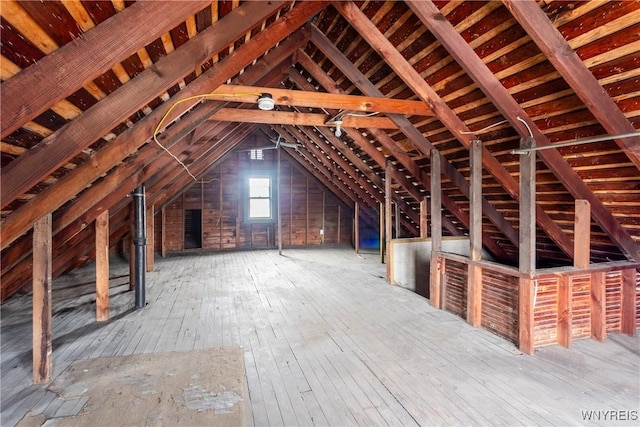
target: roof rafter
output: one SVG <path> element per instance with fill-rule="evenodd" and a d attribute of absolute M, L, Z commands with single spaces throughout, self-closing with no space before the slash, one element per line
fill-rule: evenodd
<path fill-rule="evenodd" d="M 529 117 L 524 110 L 509 93 L 504 86 L 497 81 L 490 70 L 458 33 L 448 20 L 444 18 L 438 8 L 429 0 L 414 1 L 409 0 L 408 4 L 416 14 L 489 98 L 521 136 L 529 136 L 530 127 L 537 146 L 546 146 L 551 144 L 548 139 Z M 608 233 L 610 238 L 630 260 L 640 260 L 640 247 L 588 187 L 581 178 L 560 154 L 557 150 L 544 150 L 537 153 L 554 174 L 576 198 L 587 199 L 591 205 L 592 215 L 602 229 Z M 518 118 L 529 122 L 529 128 L 524 124 Z"/>
<path fill-rule="evenodd" d="M 117 63 L 178 25 L 191 15 L 205 8 L 211 1 L 201 1 L 185 2 L 137 2 L 66 45 L 2 83 L 3 99 L 1 106 L 1 137 L 3 138 L 59 101 L 72 93 Z"/>
<path fill-rule="evenodd" d="M 470 133 L 468 128 L 465 124 L 449 107 L 393 46 L 352 2 L 339 2 L 338 9 L 360 32 L 369 43 L 387 62 L 394 69 L 398 75 L 419 97 L 432 106 L 438 118 L 447 128 L 466 148 L 470 148 L 470 141 L 477 137 Z M 492 154 L 487 148 L 483 147 L 482 151 L 483 165 L 515 200 L 519 200 L 519 185 L 506 169 Z M 541 227 L 558 246 L 571 257 L 573 256 L 573 245 L 569 239 L 562 230 L 540 207 L 536 207 L 536 214 Z M 514 245 L 518 245 L 517 235 L 510 239 Z M 487 207 L 483 203 L 483 210 Z M 446 163 L 442 162 L 445 168 Z"/>
<path fill-rule="evenodd" d="M 3 236 L 1 244 L 3 249 L 31 227 L 32 223 L 41 216 L 58 208 L 92 182 L 111 169 L 125 158 L 133 153 L 146 142 L 161 119 L 171 109 L 171 103 L 167 102 L 110 142 L 108 146 L 97 152 L 91 162 L 82 165 L 62 178 L 55 186 L 39 194 L 22 207 L 15 211 L 0 224 Z M 175 100 L 185 99 L 190 96 L 209 92 L 230 78 L 262 53 L 267 48 L 289 36 L 294 28 L 292 24 L 302 24 L 318 10 L 319 2 L 305 2 L 302 9 L 294 9 L 287 13 L 288 20 L 281 19 L 257 35 L 193 81 L 176 95 Z M 306 39 L 306 31 L 300 32 L 284 41 L 239 77 L 238 82 L 245 84 L 254 84 L 264 75 L 291 55 Z M 198 106 L 176 126 L 157 137 L 166 148 L 203 122 L 220 107 L 220 103 L 209 102 Z M 167 121 L 173 120 L 189 108 L 188 103 L 183 103 L 174 108 Z"/>
<path fill-rule="evenodd" d="M 503 0 L 504 4 L 552 64 L 609 134 L 616 135 L 637 132 L 633 126 L 571 47 L 534 0 L 507 1 Z M 640 135 L 632 138 L 615 140 L 623 151 L 640 171 Z M 559 56 L 556 52 L 563 52 Z"/>
<path fill-rule="evenodd" d="M 297 57 L 299 62 L 305 69 L 317 81 L 328 91 L 332 93 L 343 93 L 335 83 L 305 52 L 299 51 Z M 379 167 L 387 169 L 387 159 L 383 153 L 375 148 L 359 131 L 347 128 L 346 132 L 354 141 Z M 418 201 L 424 197 L 416 186 L 405 176 L 405 172 L 399 171 L 397 165 L 391 165 L 392 174 L 392 178 L 401 185 Z M 408 164 L 413 168 L 411 170 L 419 183 L 426 180 L 428 184 L 429 177 L 421 171 L 419 167 L 407 156 L 407 160 L 397 162 L 406 168 Z M 311 84 L 308 82 L 298 73 L 290 72 L 290 79 L 299 87 L 305 90 L 310 90 Z M 460 232 L 457 228 L 447 217 L 443 217 L 443 224 L 451 234 L 459 236 Z M 399 149 L 391 150 L 393 142 L 390 138 L 379 137 L 378 141 L 391 151 L 399 152 Z M 339 145 L 334 142 L 334 145 Z"/>
<path fill-rule="evenodd" d="M 3 207 L 28 190 L 49 174 L 89 146 L 151 100 L 160 95 L 170 87 L 215 54 L 271 15 L 287 2 L 249 2 L 235 9 L 222 19 L 181 46 L 170 54 L 163 57 L 155 64 L 87 110 L 80 116 L 46 138 L 38 145 L 3 168 L 1 175 L 3 183 L 1 190 L 1 203 Z M 84 57 L 94 53 L 86 52 Z"/>
<path fill-rule="evenodd" d="M 316 27 L 311 25 L 311 40 L 325 55 L 329 57 L 332 61 L 363 93 L 383 97 L 383 95 L 376 86 L 372 84 Z M 483 211 L 506 237 L 516 246 L 518 243 L 518 237 L 517 233 L 509 223 L 483 198 Z M 445 157 L 441 155 L 443 171 L 468 197 L 470 190 L 469 184 L 459 171 L 453 167 Z M 413 126 L 411 123 L 404 123 L 406 118 L 392 114 L 392 118 L 402 129 L 403 125 L 408 133 L 412 127 L 415 131 L 411 132 L 411 136 L 421 141 L 411 140 L 415 143 L 425 142 L 429 147 L 422 147 L 426 154 L 430 152 L 430 144 Z M 498 245 L 490 238 L 484 240 L 485 245 L 489 248 L 494 247 L 497 251 Z M 501 254 L 505 252 L 500 249 Z M 457 218 L 462 221 L 462 218 Z"/>

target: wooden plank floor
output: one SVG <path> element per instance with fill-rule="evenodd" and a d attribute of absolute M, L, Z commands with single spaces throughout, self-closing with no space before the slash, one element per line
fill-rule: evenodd
<path fill-rule="evenodd" d="M 156 352 L 179 351 L 226 346 L 243 346 L 249 399 L 246 405 L 249 425 L 368 425 L 637 425 L 640 396 L 640 339 L 612 333 L 603 344 L 588 339 L 575 341 L 571 350 L 555 346 L 539 348 L 533 357 L 522 355 L 512 344 L 484 330 L 471 327 L 453 314 L 433 309 L 425 299 L 402 288 L 385 284 L 383 267 L 376 254 L 355 255 L 350 248 L 284 250 L 284 257 L 273 251 L 236 252 L 172 257 L 156 260 L 156 271 L 147 274 L 147 308 L 133 311 L 133 294 L 128 291 L 127 263 L 111 260 L 111 321 L 95 324 L 93 269 L 84 268 L 56 281 L 54 288 L 54 377 L 78 359 Z M 26 295 L 11 299 L 2 305 L 1 346 L 2 427 L 15 425 L 26 413 L 41 414 L 49 418 L 75 414 L 82 408 L 83 401 L 65 401 L 44 386 L 31 385 L 31 299 Z M 612 423 L 605 411 L 620 411 Z M 600 417 L 600 421 L 584 420 L 587 415 Z"/>

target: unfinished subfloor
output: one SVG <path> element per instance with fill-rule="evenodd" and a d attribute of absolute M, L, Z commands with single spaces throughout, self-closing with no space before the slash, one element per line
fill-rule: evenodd
<path fill-rule="evenodd" d="M 613 425 L 637 425 L 640 402 L 640 339 L 612 333 L 603 344 L 589 339 L 575 341 L 570 350 L 556 346 L 538 348 L 534 356 L 522 355 L 514 345 L 482 329 L 471 327 L 455 315 L 432 308 L 427 300 L 403 288 L 386 284 L 378 253 L 356 255 L 351 248 L 285 249 L 282 257 L 275 250 L 174 256 L 156 260 L 155 271 L 147 273 L 147 308 L 133 311 L 133 293 L 128 291 L 128 264 L 112 258 L 111 276 L 111 321 L 96 324 L 91 266 L 57 280 L 54 289 L 53 347 L 54 379 L 76 360 L 156 352 L 186 351 L 227 346 L 243 346 L 249 401 L 244 403 L 248 425 Z M 13 426 L 29 413 L 49 419 L 77 414 L 83 409 L 77 401 L 66 401 L 45 387 L 31 384 L 31 297 L 25 295 L 13 298 L 2 305 L 2 389 L 1 426 Z"/>

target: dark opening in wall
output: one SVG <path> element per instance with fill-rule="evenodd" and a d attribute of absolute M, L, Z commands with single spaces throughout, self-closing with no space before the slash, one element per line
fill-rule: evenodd
<path fill-rule="evenodd" d="M 184 248 L 189 249 L 202 248 L 202 211 L 198 208 L 193 210 L 185 210 L 184 221 Z"/>

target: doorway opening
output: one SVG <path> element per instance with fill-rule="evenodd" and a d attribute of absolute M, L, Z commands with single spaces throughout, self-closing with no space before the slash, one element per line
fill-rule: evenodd
<path fill-rule="evenodd" d="M 191 249 L 202 248 L 202 211 L 199 209 L 194 209 L 192 210 L 185 210 L 184 221 L 184 249 Z"/>

